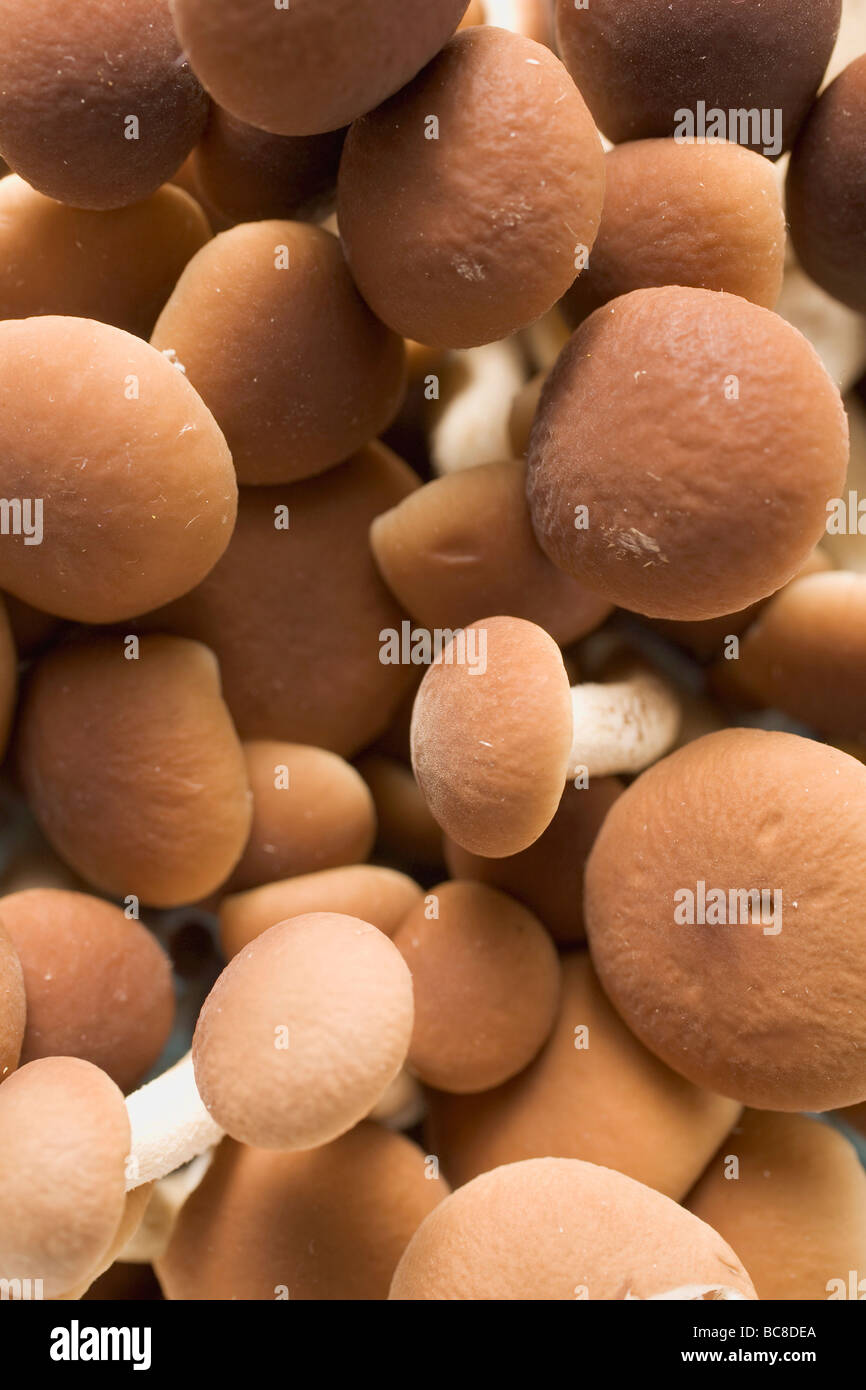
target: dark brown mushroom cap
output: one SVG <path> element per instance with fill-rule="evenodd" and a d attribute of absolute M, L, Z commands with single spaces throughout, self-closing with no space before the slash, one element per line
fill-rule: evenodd
<path fill-rule="evenodd" d="M 790 148 L 825 73 L 839 28 L 843 0 L 814 0 L 807 8 L 790 0 L 765 0 L 748 4 L 698 0 L 676 7 L 667 0 L 593 0 L 585 7 L 576 8 L 572 0 L 557 0 L 557 38 L 563 59 L 605 135 L 616 144 L 638 138 L 672 136 L 677 128 L 678 113 L 703 101 L 708 109 L 781 111 L 782 148 Z M 742 141 L 762 150 L 763 139 Z"/>
<path fill-rule="evenodd" d="M 78 0 L 64 11 L 62 24 L 54 0 L 5 0 L 0 17 L 0 149 L 11 168 L 44 194 L 77 207 L 96 209 L 119 208 L 147 197 L 176 172 L 196 142 L 204 126 L 208 105 L 205 93 L 180 50 L 166 0 Z"/>
<path fill-rule="evenodd" d="M 411 1140 L 366 1121 L 326 1146 L 302 1153 L 283 1153 L 246 1147 L 225 1139 L 202 1182 L 182 1208 L 169 1247 L 156 1266 L 165 1297 L 176 1300 L 274 1300 L 282 1289 L 289 1300 L 384 1300 L 399 1258 L 421 1221 L 449 1191 L 442 1177 L 430 1178 L 424 1153 Z"/>
<path fill-rule="evenodd" d="M 821 95 L 811 112 L 792 153 L 786 185 L 787 207 L 793 244 L 803 268 L 824 290 L 859 313 L 866 313 L 866 53 L 850 64 Z"/>
<path fill-rule="evenodd" d="M 292 0 L 291 5 L 256 4 L 255 0 L 226 0 L 216 8 L 209 0 L 170 0 L 179 36 L 197 74 L 216 102 L 242 120 L 276 134 L 300 136 L 335 130 L 375 107 L 410 80 L 433 57 L 457 27 L 469 0 Z"/>
<path fill-rule="evenodd" d="M 601 216 L 605 165 L 599 138 L 582 98 L 561 63 L 545 46 L 508 31 L 484 25 L 459 33 L 408 87 L 352 126 L 346 141 L 338 181 L 338 219 L 348 259 L 361 293 L 381 319 L 406 337 L 437 346 L 470 347 L 503 339 L 548 311 L 576 277 L 580 248 L 591 248 Z M 438 120 L 438 138 L 429 137 L 431 116 Z"/>
<path fill-rule="evenodd" d="M 6 1080 L 18 1065 L 26 1022 L 26 998 L 21 964 L 13 942 L 0 919 L 0 1083 Z"/>
<path fill-rule="evenodd" d="M 837 749 L 789 734 L 730 728 L 689 743 L 642 774 L 616 802 L 604 823 L 588 861 L 585 887 L 586 935 L 605 990 L 629 1028 L 664 1061 L 691 1081 L 761 1109 L 821 1111 L 855 1103 L 866 1095 L 866 1021 L 862 1007 L 866 962 L 866 936 L 860 902 L 866 889 L 866 767 Z"/>
<path fill-rule="evenodd" d="M 552 820 L 561 797 L 572 740 L 571 691 L 559 648 L 544 630 L 519 618 L 493 617 L 473 624 L 449 644 L 427 670 L 414 704 L 411 733 L 412 759 L 415 774 L 434 817 L 449 836 L 474 853 L 496 858 L 517 853 L 532 844 Z"/>
<path fill-rule="evenodd" d="M 36 889 L 0 896 L 0 921 L 16 949 L 22 966 L 27 1005 L 26 1029 L 22 1049 L 22 1063 L 50 1056 L 76 1056 L 97 1065 L 124 1091 L 130 1091 L 158 1059 L 175 1018 L 171 963 L 153 935 L 141 924 L 110 903 L 85 894 L 53 889 Z"/>
<path fill-rule="evenodd" d="M 598 310 L 574 333 L 547 381 L 535 419 L 529 451 L 528 493 L 534 528 L 542 548 L 557 565 L 616 604 L 653 617 L 704 619 L 736 611 L 778 589 L 800 568 L 825 530 L 827 500 L 841 492 L 848 461 L 848 426 L 839 392 L 808 340 L 780 317 L 743 299 L 696 288 L 670 287 L 635 291 Z"/>
<path fill-rule="evenodd" d="M 125 1206 L 125 1165 L 130 1143 L 129 1121 L 121 1092 L 106 1075 L 90 1063 L 76 1058 L 59 1057 L 36 1060 L 13 1074 L 0 1087 L 0 1170 L 4 1174 L 0 1190 L 0 1279 L 42 1280 L 45 1298 L 61 1296 L 87 1278 L 109 1248 L 123 1218 Z"/>

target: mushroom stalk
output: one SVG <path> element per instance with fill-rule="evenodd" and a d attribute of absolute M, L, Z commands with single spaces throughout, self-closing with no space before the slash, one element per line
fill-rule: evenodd
<path fill-rule="evenodd" d="M 680 727 L 681 713 L 679 702 L 671 686 L 652 670 L 636 665 L 623 679 L 599 684 L 589 683 L 579 684 L 571 689 L 574 734 L 568 766 L 569 780 L 583 768 L 593 777 L 639 772 L 668 752 L 675 740 Z"/>
<path fill-rule="evenodd" d="M 128 1097 L 126 1103 L 131 1130 L 131 1147 L 127 1165 L 127 1191 L 132 1190 L 144 1184 L 166 1176 L 219 1142 L 224 1132 L 211 1117 L 200 1098 L 195 1080 L 191 1052 L 167 1071 Z"/>

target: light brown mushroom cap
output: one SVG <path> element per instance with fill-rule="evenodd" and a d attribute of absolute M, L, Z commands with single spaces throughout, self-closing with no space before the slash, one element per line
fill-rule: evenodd
<path fill-rule="evenodd" d="M 664 1061 L 691 1081 L 761 1109 L 821 1111 L 858 1102 L 866 1096 L 866 1019 L 862 1005 L 866 966 L 866 936 L 860 902 L 866 889 L 866 767 L 837 749 L 789 734 L 729 728 L 686 745 L 641 775 L 611 809 L 588 860 L 585 890 L 587 935 L 595 964 L 610 999 L 633 1032 Z M 734 925 L 716 924 L 710 891 L 719 889 L 727 920 L 733 902 Z M 755 901 L 731 894 L 765 893 L 766 920 L 753 920 Z"/>
<path fill-rule="evenodd" d="M 13 942 L 0 919 L 0 1084 L 18 1067 L 26 1021 L 26 998 L 21 964 Z"/>
<path fill-rule="evenodd" d="M 323 749 L 305 745 L 262 740 L 244 744 L 244 754 L 253 800 L 253 816 L 249 840 L 229 884 L 235 892 L 289 877 L 363 861 L 369 855 L 375 836 L 375 811 L 372 797 L 361 775 L 339 756 Z"/>
<path fill-rule="evenodd" d="M 837 1297 L 857 1297 L 850 1293 L 850 1270 L 856 1270 L 855 1283 L 862 1279 L 866 1263 L 866 1175 L 854 1147 L 835 1128 L 804 1116 L 747 1110 L 688 1198 L 687 1207 L 730 1242 L 746 1265 L 761 1300 L 825 1300 L 833 1294 L 833 1280 Z M 738 1160 L 734 1171 L 731 1158 Z"/>
<path fill-rule="evenodd" d="M 438 884 L 408 915 L 393 938 L 411 971 L 415 1003 L 415 1021 L 407 1064 L 423 1082 L 449 1092 L 477 1093 L 501 1084 L 525 1068 L 542 1047 L 554 1023 L 559 1002 L 560 966 L 552 940 L 534 914 L 505 894 L 481 884 L 467 881 Z"/>
<path fill-rule="evenodd" d="M 243 851 L 250 827 L 251 800 L 242 750 L 221 695 L 219 673 L 213 654 L 201 644 L 173 637 L 148 636 L 141 639 L 138 659 L 127 660 L 122 638 L 60 647 L 39 661 L 25 697 L 18 750 L 23 782 L 31 809 L 52 846 L 92 886 L 120 898 L 131 894 L 154 906 L 174 906 L 204 898 L 224 881 Z"/>
<path fill-rule="evenodd" d="M 537 623 L 561 644 L 575 641 L 603 622 L 612 609 L 607 602 L 560 571 L 545 557 L 534 536 L 526 503 L 524 463 L 514 460 L 481 465 L 433 480 L 375 519 L 370 532 L 374 555 L 386 583 L 410 616 L 431 630 L 463 628 L 488 613 L 505 613 Z"/>
<path fill-rule="evenodd" d="M 123 1092 L 131 1089 L 158 1059 L 175 1018 L 171 963 L 153 935 L 141 924 L 110 903 L 85 894 L 45 888 L 9 894 L 0 898 L 0 921 L 16 949 L 23 971 L 28 1014 L 22 1050 L 22 1063 L 49 1056 L 76 1056 L 99 1066 Z"/>
<path fill-rule="evenodd" d="M 57 1297 L 87 1278 L 110 1246 L 125 1211 L 124 1167 L 131 1135 L 121 1092 L 105 1074 L 88 1062 L 67 1056 L 37 1060 L 16 1072 L 0 1087 L 0 1169 L 4 1176 L 0 1189 L 0 1279 L 42 1279 L 45 1298 Z"/>
<path fill-rule="evenodd" d="M 462 1096 L 431 1092 L 425 1136 L 431 1152 L 439 1155 L 444 1173 L 455 1187 L 498 1165 L 553 1155 L 609 1166 L 679 1201 L 691 1187 L 741 1112 L 737 1103 L 693 1086 L 657 1060 L 622 1023 L 602 991 L 585 951 L 563 957 L 561 1001 L 553 1033 L 532 1065 L 506 1085 L 480 1096 Z"/>
<path fill-rule="evenodd" d="M 168 1299 L 216 1300 L 235 1299 L 272 1301 L 282 1289 L 290 1300 L 384 1300 L 400 1256 L 422 1220 L 449 1191 L 442 1177 L 429 1178 L 424 1155 L 414 1142 L 366 1121 L 331 1143 L 305 1153 L 283 1153 L 244 1147 L 227 1138 L 221 1145 L 203 1181 L 183 1207 L 168 1250 L 156 1263 L 162 1289 Z"/>
<path fill-rule="evenodd" d="M 412 759 L 415 775 L 436 820 L 452 838 L 474 853 L 494 857 L 515 854 L 534 842 L 552 820 L 561 797 L 572 741 L 570 687 L 559 649 L 549 635 L 535 625 L 519 618 L 493 617 L 471 624 L 463 638 L 456 639 L 427 670 L 415 701 L 411 729 Z M 464 656 L 479 655 L 486 642 L 486 668 L 461 659 L 461 642 L 465 644 Z M 477 652 L 469 646 L 477 640 Z"/>
<path fill-rule="evenodd" d="M 376 855 L 405 864 L 427 868 L 444 869 L 441 831 L 434 819 L 408 765 L 399 758 L 372 751 L 362 756 L 356 763 L 357 768 L 369 788 L 375 804 L 377 826 Z M 356 913 L 366 919 L 370 920 L 365 913 Z"/>
<path fill-rule="evenodd" d="M 715 1231 L 669 1199 L 615 1171 L 572 1159 L 544 1158 L 499 1167 L 454 1192 L 421 1224 L 397 1267 L 389 1297 L 398 1301 L 484 1300 L 489 1301 L 549 1301 L 649 1299 L 691 1286 L 719 1286 L 734 1290 L 746 1299 L 755 1299 L 754 1287 L 736 1255 Z"/>
<path fill-rule="evenodd" d="M 18 657 L 6 605 L 0 596 L 0 759 L 4 754 L 14 712 L 18 680 Z"/>
<path fill-rule="evenodd" d="M 201 1009 L 193 1040 L 195 1078 L 203 1102 L 217 1123 L 236 1140 L 263 1148 L 310 1149 L 343 1134 L 367 1114 L 403 1066 L 413 1028 L 412 978 L 398 950 L 380 930 L 359 919 L 331 912 L 309 914 L 276 924 L 239 953 L 224 970 Z"/>

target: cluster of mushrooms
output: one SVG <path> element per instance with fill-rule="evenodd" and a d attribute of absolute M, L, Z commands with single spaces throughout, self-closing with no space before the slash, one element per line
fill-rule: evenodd
<path fill-rule="evenodd" d="M 866 2 L 802 0 L 186 0 L 3 0 L 0 18 L 0 886 L 0 1285 L 5 1299 L 657 1300 L 866 1298 L 866 968 Z M 725 138 L 678 134 L 683 114 L 756 115 Z"/>

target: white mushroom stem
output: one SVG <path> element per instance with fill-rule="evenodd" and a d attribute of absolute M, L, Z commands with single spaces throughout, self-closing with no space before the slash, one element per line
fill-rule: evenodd
<path fill-rule="evenodd" d="M 625 678 L 605 683 L 583 683 L 572 688 L 573 738 L 567 777 L 572 780 L 584 768 L 591 777 L 639 772 L 664 755 L 674 744 L 680 727 L 681 707 L 674 689 L 654 671 L 637 665 Z"/>
<path fill-rule="evenodd" d="M 127 1164 L 127 1190 L 133 1190 L 143 1184 L 162 1178 L 201 1154 L 219 1142 L 224 1133 L 206 1110 L 196 1087 L 191 1055 L 189 1053 L 169 1070 L 128 1097 L 126 1103 L 131 1129 L 131 1149 Z"/>

